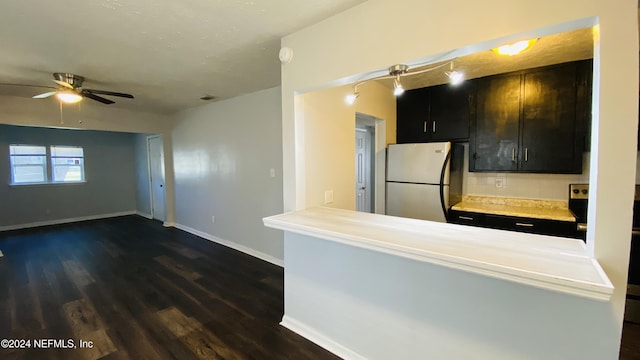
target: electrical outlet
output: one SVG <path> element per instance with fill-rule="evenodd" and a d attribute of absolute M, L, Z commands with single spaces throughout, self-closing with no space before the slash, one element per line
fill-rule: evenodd
<path fill-rule="evenodd" d="M 275 178 L 276 177 L 276 173 L 274 168 L 271 168 L 270 171 L 270 176 L 271 178 Z"/>
<path fill-rule="evenodd" d="M 214 223 L 215 223 L 215 216 L 211 216 L 211 222 Z"/>
<path fill-rule="evenodd" d="M 325 194 L 325 204 L 329 204 L 334 202 L 334 197 L 333 190 L 326 190 L 324 196 Z"/>
<path fill-rule="evenodd" d="M 504 178 L 502 177 L 496 177 L 495 180 L 495 187 L 498 188 L 503 188 L 504 186 Z"/>

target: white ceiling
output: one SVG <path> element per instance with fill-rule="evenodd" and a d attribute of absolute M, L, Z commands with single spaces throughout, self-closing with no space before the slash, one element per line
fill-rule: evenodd
<path fill-rule="evenodd" d="M 280 85 L 280 64 L 278 57 L 281 37 L 322 20 L 365 1 L 361 0 L 188 0 L 177 1 L 155 0 L 82 0 L 23 0 L 3 2 L 0 14 L 0 83 L 11 83 L 56 86 L 51 80 L 53 72 L 68 72 L 85 77 L 84 88 L 130 93 L 137 97 L 133 100 L 111 97 L 117 104 L 106 105 L 86 100 L 97 105 L 160 113 L 168 113 L 203 104 L 202 95 L 214 95 L 218 100 Z M 48 89 L 0 85 L 0 95 L 31 97 Z M 35 101 L 56 101 L 51 98 Z"/>

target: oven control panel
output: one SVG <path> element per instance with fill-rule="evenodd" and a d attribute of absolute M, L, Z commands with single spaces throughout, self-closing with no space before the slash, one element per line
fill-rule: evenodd
<path fill-rule="evenodd" d="M 571 184 L 570 187 L 570 199 L 588 199 L 589 193 L 589 184 Z"/>

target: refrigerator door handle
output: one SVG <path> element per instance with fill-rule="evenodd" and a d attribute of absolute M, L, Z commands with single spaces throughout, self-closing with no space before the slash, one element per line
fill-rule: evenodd
<path fill-rule="evenodd" d="M 445 203 L 444 192 L 444 183 L 445 173 L 448 165 L 451 159 L 451 150 L 449 150 L 443 163 L 443 167 L 442 167 L 439 185 L 440 191 L 440 200 L 443 213 L 445 219 L 448 219 L 448 214 Z"/>

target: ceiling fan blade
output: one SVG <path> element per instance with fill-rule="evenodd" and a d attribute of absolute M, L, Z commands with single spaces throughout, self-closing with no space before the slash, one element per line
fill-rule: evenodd
<path fill-rule="evenodd" d="M 52 92 L 43 93 L 38 95 L 33 96 L 32 98 L 40 99 L 45 98 L 52 96 L 56 94 L 56 91 L 52 91 Z"/>
<path fill-rule="evenodd" d="M 59 85 L 70 89 L 74 89 L 74 87 L 70 84 L 64 81 L 56 80 L 57 79 L 52 79 L 52 81 Z"/>
<path fill-rule="evenodd" d="M 56 87 L 39 85 L 23 84 L 5 83 L 0 83 L 0 86 L 12 86 L 31 87 L 35 87 L 44 88 L 57 89 Z"/>
<path fill-rule="evenodd" d="M 88 89 L 84 89 L 83 92 L 86 91 L 95 94 L 105 95 L 122 97 L 127 98 L 134 99 L 134 96 L 130 94 L 101 90 Z"/>
<path fill-rule="evenodd" d="M 81 94 L 83 96 L 93 100 L 98 101 L 105 104 L 112 104 L 115 102 L 108 99 L 95 95 L 90 92 L 86 90 L 82 90 Z"/>

